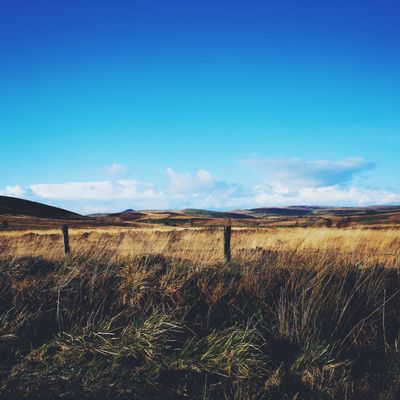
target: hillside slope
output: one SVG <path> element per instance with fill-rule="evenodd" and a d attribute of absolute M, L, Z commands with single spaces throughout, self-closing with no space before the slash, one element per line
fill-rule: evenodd
<path fill-rule="evenodd" d="M 13 215 L 21 215 L 37 217 L 43 218 L 62 219 L 80 219 L 85 218 L 80 215 L 67 210 L 47 205 L 40 203 L 22 199 L 12 197 L 4 196 L 0 196 L 0 215 L 6 214 Z"/>

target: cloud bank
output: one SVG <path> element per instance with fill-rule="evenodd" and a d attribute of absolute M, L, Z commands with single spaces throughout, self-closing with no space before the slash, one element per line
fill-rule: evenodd
<path fill-rule="evenodd" d="M 367 162 L 361 158 L 353 157 L 337 161 L 323 160 L 317 160 L 307 161 L 295 158 L 289 159 L 268 159 L 257 157 L 253 157 L 244 161 L 251 166 L 264 172 L 269 181 L 276 184 L 284 184 L 293 187 L 301 188 L 304 187 L 327 187 L 351 182 L 355 176 L 363 172 L 373 169 L 376 164 Z"/>
<path fill-rule="evenodd" d="M 18 185 L 6 187 L 0 194 L 18 197 L 27 197 L 38 201 L 45 200 L 59 206 L 86 213 L 93 212 L 118 211 L 125 208 L 149 209 L 160 208 L 178 209 L 183 208 L 203 208 L 226 209 L 245 207 L 276 206 L 305 204 L 333 206 L 358 206 L 374 204 L 389 204 L 400 203 L 400 192 L 354 185 L 356 178 L 367 174 L 375 165 L 360 158 L 353 157 L 336 161 L 328 160 L 272 159 L 253 157 L 242 163 L 248 174 L 247 182 L 232 182 L 220 179 L 204 168 L 193 173 L 176 171 L 170 167 L 166 168 L 163 178 L 158 183 L 129 179 L 116 179 L 116 175 L 126 172 L 126 167 L 118 163 L 111 164 L 108 171 L 109 178 L 102 181 L 53 183 L 49 184 L 37 183 L 24 187 Z"/>
<path fill-rule="evenodd" d="M 154 197 L 158 195 L 150 183 L 145 183 L 134 180 L 123 180 L 111 181 L 82 182 L 74 182 L 54 184 L 34 184 L 29 187 L 33 194 L 41 198 L 49 199 L 70 200 L 109 200 L 128 199 Z"/>

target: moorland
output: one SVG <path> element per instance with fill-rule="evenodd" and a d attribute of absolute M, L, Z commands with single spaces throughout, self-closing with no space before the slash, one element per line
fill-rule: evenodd
<path fill-rule="evenodd" d="M 169 211 L 134 211 L 92 216 L 32 214 L 8 208 L 1 216 L 3 223 L 0 233 L 0 398 L 32 398 L 211 399 L 395 399 L 400 397 L 400 355 L 398 346 L 400 337 L 400 244 L 399 215 L 396 208 L 332 209 L 297 207 L 295 216 L 292 208 L 232 211 L 222 213 L 199 210 Z M 222 226 L 233 225 L 231 242 L 232 260 L 224 262 Z M 65 254 L 60 226 L 69 224 L 70 253 Z"/>

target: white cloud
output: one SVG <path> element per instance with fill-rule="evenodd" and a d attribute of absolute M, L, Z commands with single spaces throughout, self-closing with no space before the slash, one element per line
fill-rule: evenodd
<path fill-rule="evenodd" d="M 336 161 L 328 160 L 314 160 L 308 161 L 295 158 L 287 159 L 268 159 L 257 157 L 253 157 L 244 161 L 262 176 L 262 182 L 249 191 L 249 201 L 256 204 L 271 206 L 304 204 L 306 205 L 359 206 L 375 204 L 391 204 L 400 202 L 400 193 L 389 191 L 359 187 L 353 183 L 356 177 L 374 168 L 374 164 L 356 156 Z"/>
<path fill-rule="evenodd" d="M 44 184 L 34 184 L 24 189 L 20 186 L 8 187 L 1 193 L 18 196 L 25 195 L 35 200 L 50 199 L 53 204 L 81 212 L 96 211 L 118 211 L 127 208 L 145 209 L 166 208 L 172 209 L 189 208 L 212 208 L 219 209 L 250 208 L 260 206 L 278 206 L 302 204 L 309 205 L 356 206 L 376 204 L 389 204 L 400 203 L 400 192 L 362 187 L 354 183 L 354 178 L 372 168 L 373 164 L 367 162 L 360 158 L 353 157 L 337 161 L 323 160 L 306 161 L 297 159 L 281 160 L 271 160 L 255 158 L 247 162 L 263 175 L 254 181 L 259 184 L 250 184 L 250 175 L 245 184 L 224 181 L 216 178 L 208 170 L 200 169 L 195 173 L 177 172 L 171 168 L 166 169 L 166 178 L 158 184 L 136 180 L 123 179 L 86 182 L 75 182 Z"/>
<path fill-rule="evenodd" d="M 120 163 L 115 163 L 115 162 L 106 168 L 106 170 L 108 175 L 113 177 L 125 174 L 127 172 L 127 168 L 124 164 Z"/>
<path fill-rule="evenodd" d="M 351 182 L 356 175 L 374 168 L 374 164 L 366 161 L 358 157 L 352 157 L 336 161 L 326 160 L 313 160 L 309 161 L 296 158 L 284 159 L 268 159 L 257 157 L 253 157 L 245 161 L 245 163 L 254 167 L 264 176 L 266 181 L 273 184 L 282 186 L 299 188 L 304 187 L 311 187 L 332 186 Z"/>
<path fill-rule="evenodd" d="M 209 190 L 213 188 L 216 183 L 215 178 L 207 171 L 201 168 L 196 174 L 182 173 L 176 173 L 173 169 L 169 167 L 166 172 L 170 181 L 171 187 L 171 191 L 174 193 L 185 193 L 189 192 Z"/>
<path fill-rule="evenodd" d="M 295 188 L 282 184 L 260 185 L 252 187 L 247 187 L 214 179 L 212 186 L 190 183 L 183 185 L 181 179 L 178 193 L 176 186 L 169 189 L 155 188 L 153 184 L 139 181 L 128 180 L 89 182 L 75 182 L 56 184 L 38 184 L 29 186 L 32 192 L 38 199 L 52 199 L 59 206 L 82 212 L 95 212 L 118 211 L 128 208 L 144 209 L 171 208 L 175 209 L 186 208 L 207 208 L 222 209 L 249 208 L 261 206 L 309 205 L 336 206 L 358 206 L 376 204 L 389 204 L 400 203 L 400 193 L 381 190 L 338 185 L 314 187 Z"/>
<path fill-rule="evenodd" d="M 301 204 L 306 205 L 339 206 L 359 206 L 400 203 L 400 193 L 380 190 L 352 187 L 342 187 L 338 185 L 332 186 L 324 186 L 316 188 L 312 187 L 308 188 L 302 188 L 288 193 L 284 193 L 277 191 L 273 188 L 269 191 L 265 191 L 258 189 L 254 199 L 254 203 L 265 206 L 276 205 L 297 205 Z"/>
<path fill-rule="evenodd" d="M 44 198 L 70 200 L 107 200 L 128 199 L 157 197 L 159 194 L 153 189 L 151 184 L 141 182 L 134 180 L 119 180 L 114 182 L 110 181 L 78 182 L 47 184 L 35 184 L 30 186 L 31 191 L 37 196 Z"/>
<path fill-rule="evenodd" d="M 22 197 L 24 194 L 24 190 L 20 185 L 16 185 L 14 186 L 8 186 L 2 191 L 0 191 L 0 195 L 2 195 L 14 197 Z"/>

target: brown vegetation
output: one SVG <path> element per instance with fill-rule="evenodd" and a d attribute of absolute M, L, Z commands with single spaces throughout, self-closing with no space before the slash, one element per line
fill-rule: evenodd
<path fill-rule="evenodd" d="M 400 338 L 400 282 L 398 274 L 400 247 L 399 230 L 336 229 L 332 228 L 264 229 L 234 229 L 232 235 L 232 263 L 223 265 L 222 233 L 220 229 L 146 228 L 133 230 L 120 228 L 87 230 L 72 229 L 70 233 L 71 256 L 64 256 L 60 231 L 0 232 L 0 394 L 6 398 L 32 397 L 162 399 L 357 399 L 374 398 L 397 399 L 400 395 L 398 342 Z"/>

